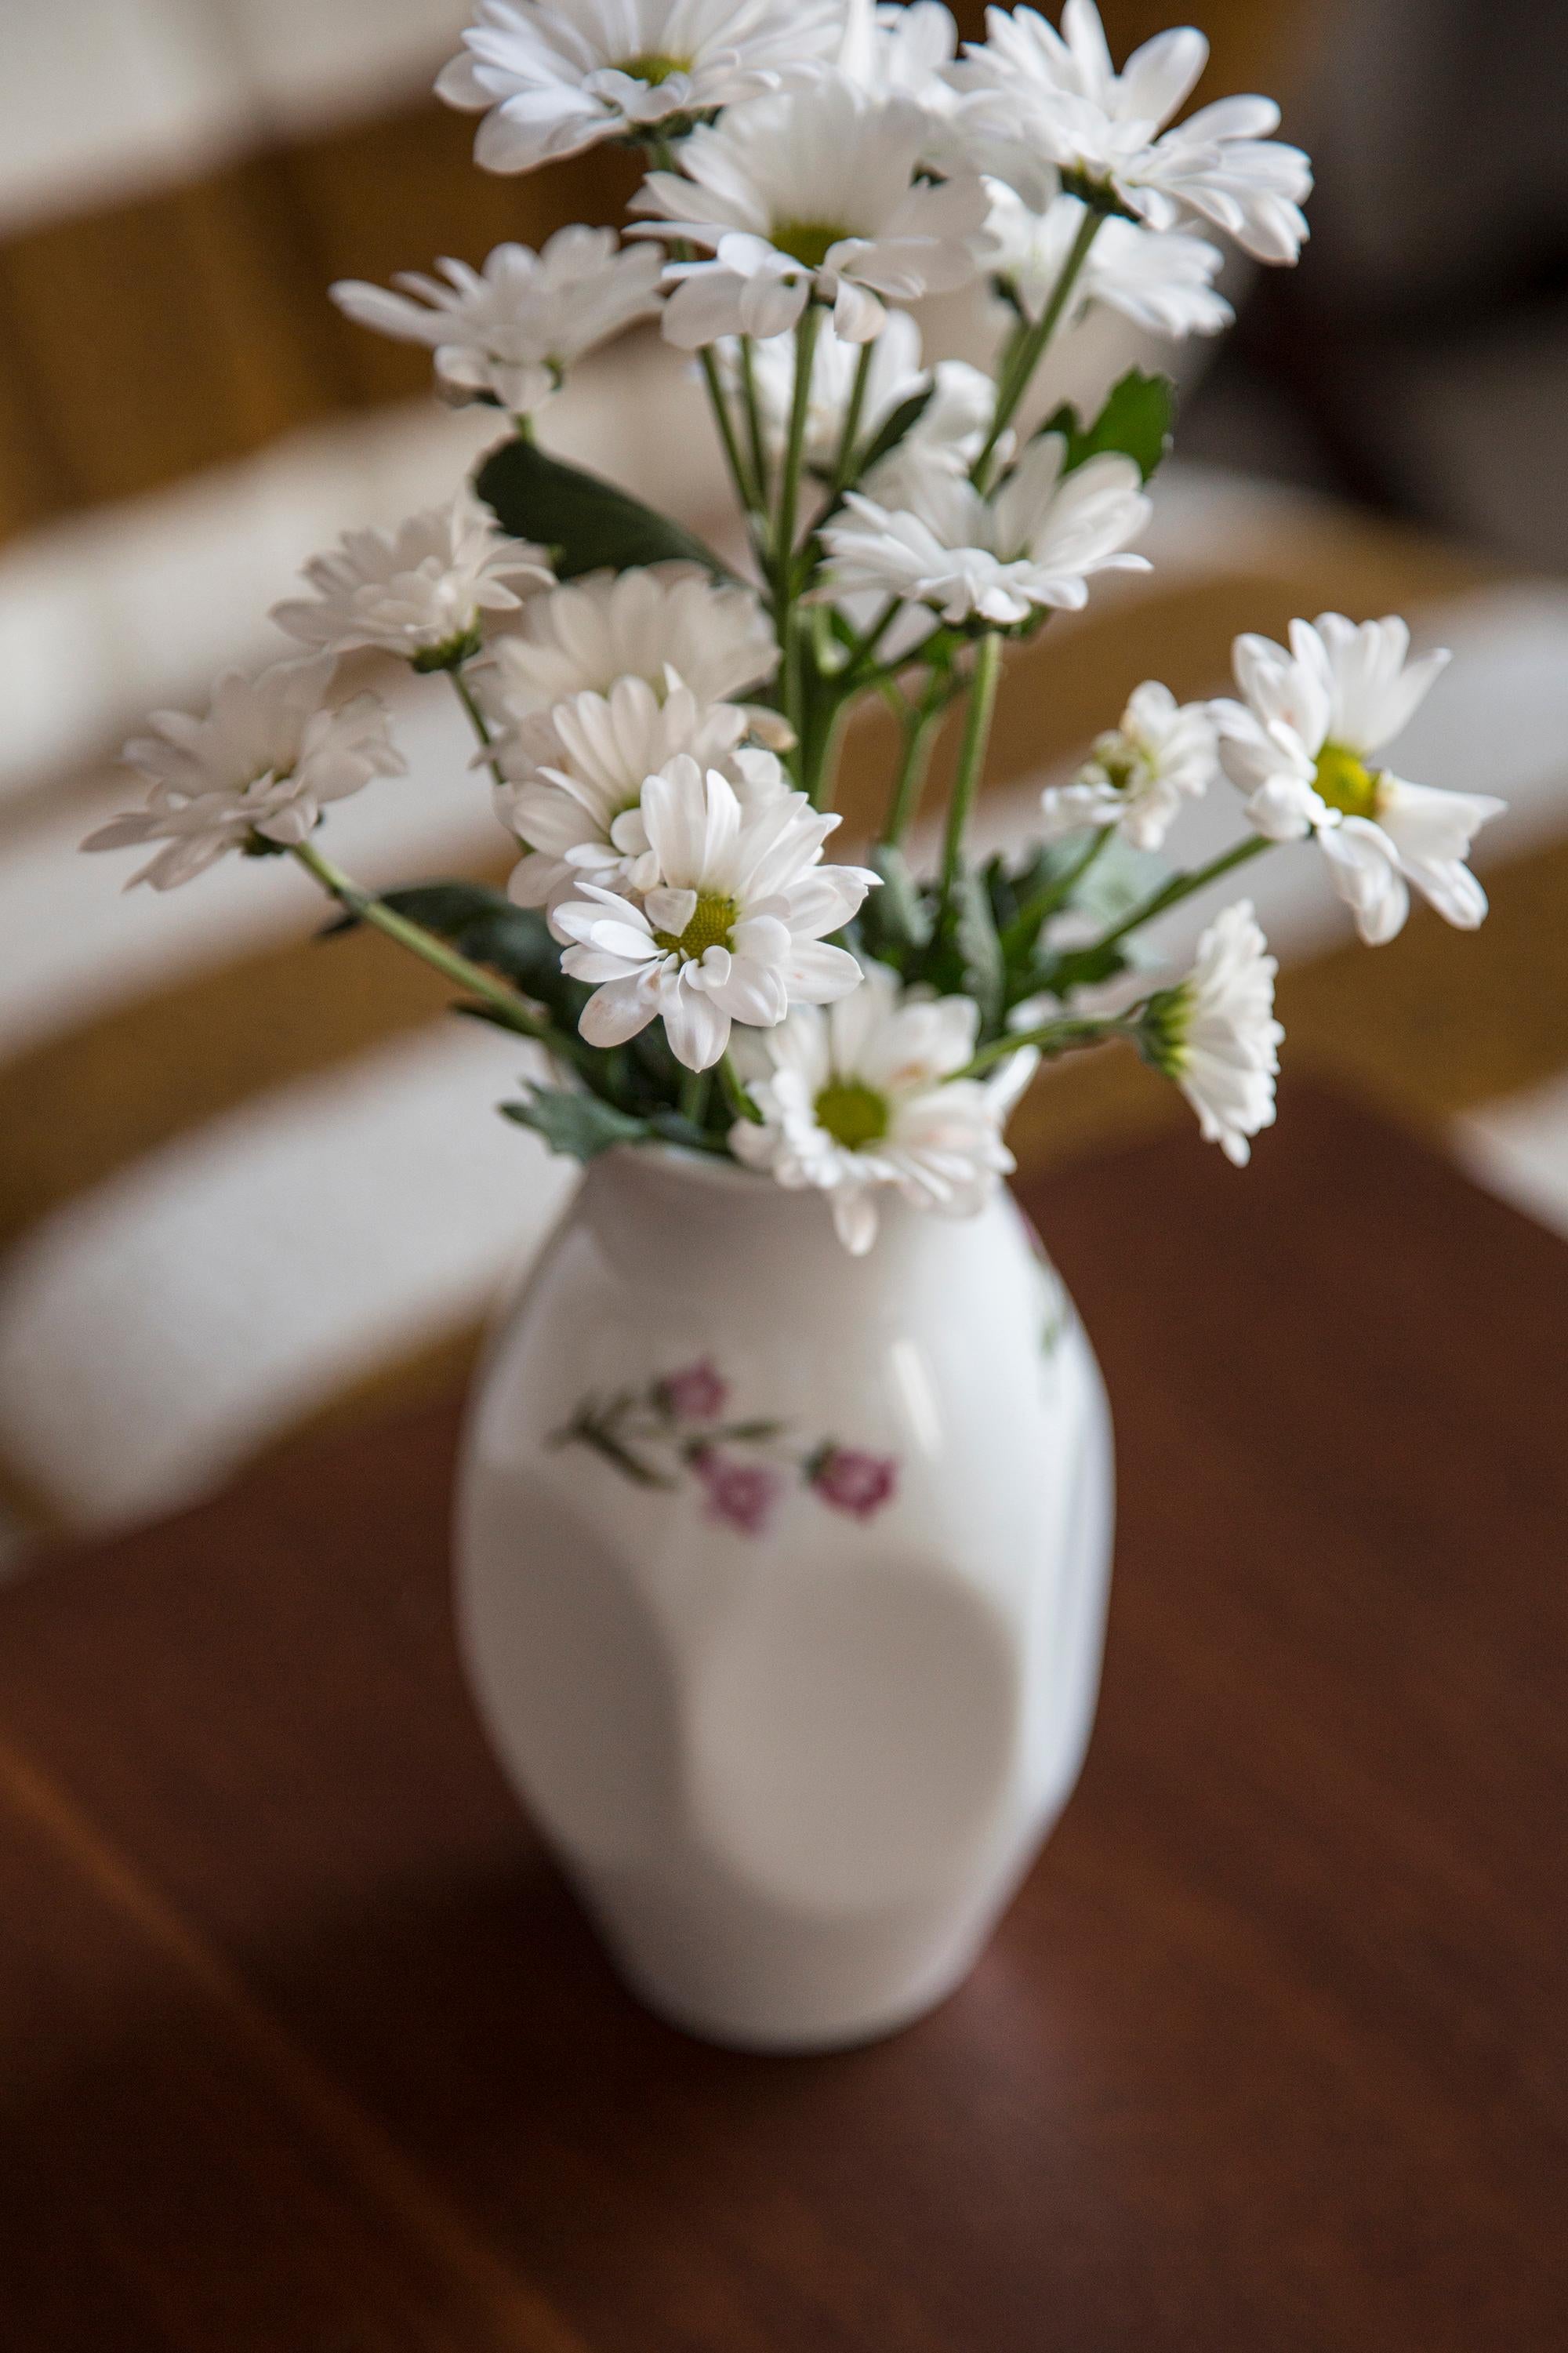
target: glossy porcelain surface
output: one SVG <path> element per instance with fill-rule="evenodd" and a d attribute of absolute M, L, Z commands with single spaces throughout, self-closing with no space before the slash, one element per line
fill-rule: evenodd
<path fill-rule="evenodd" d="M 696 2032 L 759 2050 L 828 2048 L 889 2031 L 935 2004 L 965 1975 L 1077 1780 L 1097 1698 L 1110 1551 L 1112 1483 L 1108 1416 L 1094 1359 L 1066 1293 L 1006 1195 L 975 1220 L 946 1221 L 892 1204 L 869 1257 L 847 1258 L 821 1201 L 686 1155 L 635 1152 L 598 1160 L 496 1334 L 470 1415 L 459 1493 L 458 1609 L 464 1651 L 478 1704 L 502 1763 L 597 1920 L 626 1977 L 654 2008 Z"/>

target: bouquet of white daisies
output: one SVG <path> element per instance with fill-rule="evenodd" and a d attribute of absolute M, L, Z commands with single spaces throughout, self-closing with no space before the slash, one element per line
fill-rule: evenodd
<path fill-rule="evenodd" d="M 969 839 L 1006 647 L 1085 604 L 1099 575 L 1133 567 L 1171 419 L 1169 382 L 1134 371 L 1091 417 L 1039 397 L 1054 336 L 1101 304 L 1173 340 L 1225 325 L 1217 232 L 1265 264 L 1298 259 L 1311 173 L 1264 98 L 1233 97 L 1178 118 L 1207 58 L 1195 29 L 1166 32 L 1115 68 L 1092 0 L 1067 0 L 1059 32 L 1032 8 L 990 9 L 984 42 L 963 44 L 938 0 L 482 0 L 440 94 L 479 114 L 479 164 L 515 174 L 609 140 L 638 150 L 647 166 L 626 236 L 583 226 L 386 290 L 349 282 L 332 291 L 352 319 L 431 348 L 443 396 L 504 412 L 511 428 L 450 506 L 344 542 L 305 567 L 310 594 L 276 608 L 289 651 L 260 675 L 222 678 L 205 717 L 161 712 L 127 753 L 152 793 L 86 846 L 159 845 L 136 879 L 170 888 L 228 852 L 297 859 L 353 920 L 375 925 L 448 976 L 475 1012 L 544 1047 L 552 1073 L 504 1110 L 571 1154 L 661 1143 L 730 1157 L 789 1187 L 822 1189 L 851 1250 L 870 1245 L 881 1187 L 949 1214 L 974 1209 L 1010 1165 L 1004 1125 L 1042 1059 L 1120 1038 L 1174 1081 L 1234 1162 L 1275 1113 L 1274 964 L 1247 902 L 1223 912 L 1174 985 L 1140 983 L 1137 935 L 1158 914 L 1274 843 L 1312 840 L 1369 943 L 1400 930 L 1412 882 L 1455 924 L 1479 923 L 1486 901 L 1465 862 L 1474 832 L 1501 804 L 1401 781 L 1382 758 L 1441 667 L 1396 620 L 1297 622 L 1288 647 L 1246 636 L 1235 647 L 1237 699 L 1182 707 L 1159 682 L 1142 684 L 1073 781 L 1047 791 L 1035 845 L 978 863 Z M 327 806 L 403 767 L 382 701 L 336 686 L 342 658 L 369 648 L 449 682 L 468 714 L 519 860 L 507 894 L 458 881 L 374 895 L 321 847 Z M 651 317 L 694 364 L 744 524 L 732 562 L 609 482 L 545 454 L 532 423 L 584 353 Z M 873 696 L 897 712 L 903 753 L 878 836 L 858 863 L 827 862 L 843 723 Z M 992 299 L 990 365 L 926 361 L 911 305 L 979 282 Z M 1173 872 L 1157 859 L 1174 817 L 1195 797 L 1231 788 L 1238 839 L 1202 869 Z M 913 854 L 932 745 L 949 723 L 962 749 L 927 871 Z"/>

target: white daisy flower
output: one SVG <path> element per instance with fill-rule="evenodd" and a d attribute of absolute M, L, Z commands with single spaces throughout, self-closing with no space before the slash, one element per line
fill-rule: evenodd
<path fill-rule="evenodd" d="M 1235 313 L 1212 283 L 1225 259 L 1220 250 L 1202 238 L 1174 231 L 1156 233 L 1121 217 L 1104 220 L 1073 290 L 1069 323 L 1098 303 L 1115 310 L 1152 332 L 1174 338 L 1218 332 L 1231 322 Z M 1003 180 L 987 181 L 991 202 L 989 227 L 997 248 L 989 269 L 1031 322 L 1038 323 L 1057 290 L 1085 217 L 1086 206 L 1076 197 L 1058 193 L 1037 209 Z"/>
<path fill-rule="evenodd" d="M 658 880 L 641 809 L 643 783 L 681 754 L 724 775 L 734 786 L 745 812 L 790 789 L 777 757 L 745 744 L 750 714 L 735 704 L 703 705 L 672 675 L 663 698 L 642 678 L 622 678 L 606 696 L 583 692 L 521 723 L 498 738 L 493 752 L 505 781 L 495 795 L 498 815 L 529 851 L 510 878 L 510 896 L 523 906 L 547 906 L 579 892 L 585 881 L 619 892 L 652 889 Z"/>
<path fill-rule="evenodd" d="M 910 314 L 895 311 L 872 346 L 860 424 L 860 441 L 868 442 L 901 404 L 929 385 L 932 398 L 901 447 L 948 448 L 956 463 L 966 467 L 977 453 L 994 409 L 995 389 L 990 375 L 965 362 L 947 360 L 924 368 L 920 328 Z M 826 472 L 836 460 L 864 347 L 847 343 L 825 319 L 816 341 L 804 446 L 806 464 Z M 794 338 L 781 337 L 760 343 L 752 353 L 752 374 L 766 448 L 776 460 L 784 448 L 793 406 L 798 352 Z M 721 359 L 731 385 L 740 384 L 739 347 L 731 341 L 721 346 Z"/>
<path fill-rule="evenodd" d="M 741 584 L 719 582 L 696 564 L 668 563 L 645 568 L 593 574 L 530 600 L 515 627 L 497 640 L 473 676 L 489 716 L 503 727 L 586 691 L 606 696 L 622 677 L 641 677 L 662 697 L 672 671 L 703 704 L 720 703 L 766 682 L 779 665 L 780 652 L 769 618 L 757 595 Z"/>
<path fill-rule="evenodd" d="M 860 492 L 847 495 L 850 520 L 827 525 L 823 533 L 837 590 L 873 590 L 931 605 L 950 625 L 976 620 L 1005 628 L 1023 622 L 1038 607 L 1082 608 L 1089 577 L 1104 570 L 1149 569 L 1146 559 L 1122 552 L 1145 526 L 1151 510 L 1135 461 L 1119 453 L 1100 453 L 1064 476 L 1065 440 L 1054 433 L 1037 438 L 994 491 L 985 495 L 966 476 L 928 458 L 902 468 L 906 506 L 892 512 Z"/>
<path fill-rule="evenodd" d="M 491 512 L 466 485 L 450 504 L 416 514 L 390 532 L 373 528 L 345 533 L 337 549 L 314 558 L 302 569 L 316 596 L 280 603 L 272 609 L 271 619 L 312 652 L 343 653 L 370 647 L 399 656 L 423 670 L 452 666 L 479 650 L 487 615 L 519 610 L 523 591 L 553 586 L 553 576 L 542 549 L 500 534 Z"/>
<path fill-rule="evenodd" d="M 1090 757 L 1068 786 L 1047 788 L 1042 797 L 1043 837 L 1049 841 L 1089 827 L 1118 829 L 1131 845 L 1142 850 L 1158 850 L 1184 803 L 1203 797 L 1219 772 L 1215 724 L 1207 703 L 1179 705 L 1165 685 L 1149 681 L 1135 690 L 1117 728 L 1098 737 Z"/>
<path fill-rule="evenodd" d="M 678 346 L 692 351 L 742 332 L 763 340 L 793 330 L 812 298 L 832 306 L 839 336 L 858 344 L 879 334 L 888 316 L 883 299 L 902 302 L 956 290 L 975 278 L 988 251 L 985 190 L 976 175 L 967 173 L 939 185 L 916 180 L 924 138 L 924 117 L 908 100 L 871 100 L 833 78 L 800 95 L 759 102 L 691 135 L 680 152 L 681 173 L 655 172 L 632 205 L 660 218 L 641 232 L 710 249 L 713 259 L 669 264 L 663 332 Z"/>
<path fill-rule="evenodd" d="M 1169 230 L 1194 213 L 1223 229 L 1256 259 L 1293 263 L 1309 231 L 1300 207 L 1312 185 L 1310 161 L 1300 150 L 1271 139 L 1280 116 L 1273 101 L 1249 95 L 1211 104 L 1160 136 L 1196 84 L 1207 62 L 1208 42 L 1192 26 L 1167 32 L 1144 44 L 1117 74 L 1093 0 L 1066 0 L 1060 35 L 1034 8 L 987 9 L 987 42 L 969 45 L 953 80 L 970 97 L 964 121 L 974 131 L 1025 146 L 1057 166 L 1079 192 L 1130 211 L 1156 230 Z"/>
<path fill-rule="evenodd" d="M 1199 939 L 1194 965 L 1183 983 L 1151 998 L 1140 1026 L 1140 1046 L 1149 1060 L 1176 1082 L 1196 1113 L 1205 1141 L 1217 1142 L 1234 1165 L 1245 1166 L 1250 1157 L 1250 1137 L 1274 1123 L 1279 1047 L 1286 1033 L 1272 1013 L 1277 965 L 1247 901 L 1225 909 Z"/>
<path fill-rule="evenodd" d="M 464 49 L 439 75 L 436 90 L 451 105 L 485 115 L 476 137 L 475 158 L 482 167 L 502 173 L 522 172 L 612 138 L 633 137 L 805 82 L 832 58 L 841 38 L 842 0 L 479 0 L 475 24 L 463 35 Z"/>
<path fill-rule="evenodd" d="M 1351 908 L 1363 941 L 1379 944 L 1397 935 L 1406 919 L 1412 881 L 1447 921 L 1463 929 L 1476 928 L 1487 914 L 1487 895 L 1465 863 L 1475 832 L 1507 806 L 1493 797 L 1441 791 L 1405 782 L 1380 765 L 1377 756 L 1406 724 L 1449 658 L 1443 650 L 1409 661 L 1409 629 L 1397 617 L 1357 626 L 1340 615 L 1328 613 L 1315 623 L 1292 622 L 1289 650 L 1258 636 L 1242 636 L 1234 648 L 1235 673 L 1243 702 L 1223 701 L 1213 705 L 1226 771 L 1247 797 L 1247 815 L 1260 834 L 1279 842 L 1314 836 L 1328 860 L 1334 888 Z"/>
<path fill-rule="evenodd" d="M 790 1189 L 817 1188 L 828 1196 L 839 1238 L 853 1254 L 865 1254 L 877 1237 L 877 1194 L 891 1187 L 916 1208 L 966 1217 L 983 1208 L 999 1178 L 1016 1166 L 1001 1134 L 1006 1117 L 1038 1064 L 1038 1053 L 1021 1050 L 987 1082 L 957 1078 L 975 1054 L 979 1008 L 966 997 L 938 997 L 903 989 L 896 973 L 868 963 L 861 986 L 825 1012 L 803 1007 L 752 1047 L 745 1063 L 761 1124 L 740 1120 L 729 1138 L 734 1156 Z"/>
<path fill-rule="evenodd" d="M 952 12 L 938 0 L 847 0 L 843 37 L 837 61 L 838 73 L 855 87 L 874 97 L 903 96 L 945 108 L 957 98 L 946 78 L 958 55 L 958 32 Z"/>
<path fill-rule="evenodd" d="M 105 850 L 160 841 L 169 845 L 131 879 L 164 891 L 192 879 L 229 851 L 254 849 L 258 842 L 287 847 L 304 841 L 318 823 L 325 806 L 357 792 L 374 776 L 403 774 L 406 764 L 391 741 L 389 715 L 377 697 L 365 693 L 336 707 L 324 701 L 334 666 L 329 658 L 308 665 L 279 663 L 253 677 L 233 672 L 219 678 L 204 717 L 165 711 L 152 715 L 150 735 L 129 742 L 122 756 L 153 782 L 145 809 L 119 816 L 83 842 L 87 850 Z"/>
<path fill-rule="evenodd" d="M 958 53 L 958 30 L 952 13 L 940 0 L 894 0 L 894 5 L 877 5 L 877 0 L 848 0 L 844 37 L 837 59 L 837 72 L 849 85 L 873 99 L 900 98 L 919 107 L 927 125 L 922 160 L 942 168 L 963 167 L 963 158 L 950 130 L 963 103 L 948 77 Z"/>
<path fill-rule="evenodd" d="M 519 243 L 497 246 L 479 272 L 461 261 L 444 258 L 437 265 L 447 282 L 416 272 L 401 273 L 394 281 L 402 293 L 355 280 L 331 286 L 331 298 L 349 319 L 390 337 L 432 348 L 438 386 L 456 406 L 486 398 L 516 416 L 531 415 L 553 396 L 570 365 L 636 322 L 658 311 L 661 256 L 645 246 L 618 248 L 613 230 L 575 226 L 559 229 L 538 253 Z"/>
<path fill-rule="evenodd" d="M 839 819 L 813 812 L 802 796 L 786 793 L 747 813 L 729 780 L 683 756 L 645 783 L 640 808 L 659 879 L 638 903 L 593 884 L 554 911 L 555 930 L 573 943 L 563 956 L 563 970 L 595 987 L 579 1023 L 584 1036 L 595 1046 L 616 1046 L 662 1018 L 674 1055 L 689 1070 L 710 1069 L 728 1049 L 732 1021 L 767 1029 L 784 1019 L 791 1005 L 827 1003 L 858 987 L 861 974 L 853 955 L 826 943 L 857 912 L 878 878 L 864 869 L 822 865 L 823 845 Z"/>
<path fill-rule="evenodd" d="M 932 396 L 918 421 L 895 449 L 871 468 L 859 485 L 860 493 L 889 512 L 907 507 L 918 495 L 918 485 L 931 469 L 965 476 L 984 444 L 994 417 L 996 394 L 992 376 L 964 362 L 943 360 L 931 370 Z M 882 660 L 899 664 L 916 650 L 938 626 L 936 616 L 924 604 L 908 604 L 878 640 Z M 887 592 L 873 590 L 836 595 L 833 603 L 852 627 L 862 634 L 880 625 Z M 897 328 L 915 325 L 902 313 L 893 314 L 874 349 L 879 351 Z M 996 444 L 997 463 L 1005 466 L 1015 453 L 1016 438 L 1009 431 Z M 776 352 L 790 356 L 792 383 L 794 344 L 788 338 L 759 348 L 758 356 Z"/>

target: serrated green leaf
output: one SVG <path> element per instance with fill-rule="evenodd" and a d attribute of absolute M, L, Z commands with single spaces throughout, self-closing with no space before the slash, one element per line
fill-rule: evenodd
<path fill-rule="evenodd" d="M 549 456 L 531 441 L 520 436 L 492 450 L 479 469 L 474 486 L 507 533 L 549 549 L 558 576 L 566 581 L 600 569 L 618 571 L 675 560 L 697 564 L 722 579 L 732 576 L 719 556 L 700 539 L 603 478 Z"/>
<path fill-rule="evenodd" d="M 618 1110 L 592 1094 L 535 1085 L 522 1102 L 504 1103 L 500 1107 L 503 1116 L 541 1134 L 553 1152 L 587 1163 L 616 1145 L 647 1142 L 651 1133 L 647 1123 Z"/>
<path fill-rule="evenodd" d="M 1039 429 L 1062 434 L 1068 445 L 1064 470 L 1072 471 L 1097 454 L 1116 451 L 1134 458 L 1146 482 L 1161 464 L 1170 447 L 1174 388 L 1170 378 L 1132 369 L 1117 383 L 1095 420 L 1085 427 L 1076 409 L 1063 403 Z"/>

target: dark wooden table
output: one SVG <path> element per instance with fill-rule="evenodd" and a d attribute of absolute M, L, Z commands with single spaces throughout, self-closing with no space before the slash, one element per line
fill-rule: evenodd
<path fill-rule="evenodd" d="M 461 1694 L 446 1616 L 443 1523 L 456 1414 L 445 1411 L 278 1468 L 178 1522 L 55 1567 L 0 1599 L 1 2344 L 8 2353 L 495 2353 L 498 2348 L 625 2353 L 1286 2353 L 1293 2348 L 1509 2353 L 1568 2345 L 1568 1250 L 1467 1186 L 1425 1148 L 1302 1092 L 1245 1177 L 1184 1136 L 1026 1188 L 1100 1345 L 1121 1423 L 1122 1525 L 1104 1706 L 1082 1790 L 973 1983 L 932 2020 L 883 2047 L 823 2061 L 750 2061 L 705 2049 L 655 2023 L 626 1999 L 490 1767 Z"/>

